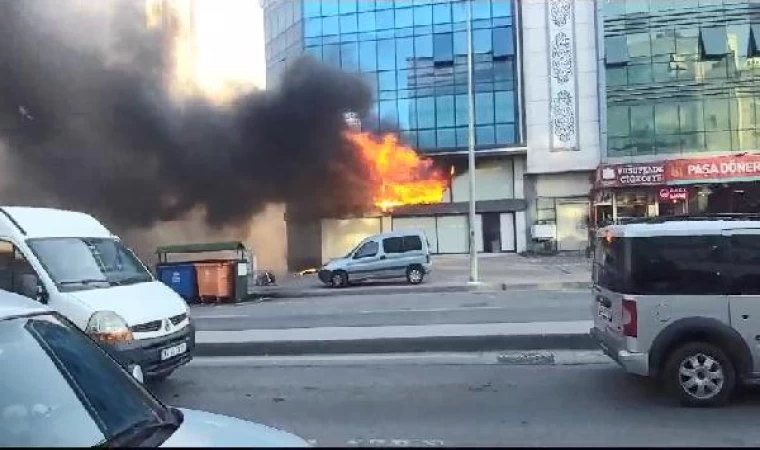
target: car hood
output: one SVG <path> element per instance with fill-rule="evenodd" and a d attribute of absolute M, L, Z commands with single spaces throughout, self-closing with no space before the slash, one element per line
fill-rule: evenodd
<path fill-rule="evenodd" d="M 94 311 L 113 311 L 123 318 L 129 326 L 140 324 L 159 319 L 164 319 L 187 312 L 187 305 L 181 297 L 164 284 L 157 281 L 153 281 L 129 285 L 69 292 L 67 293 L 88 306 Z"/>
<path fill-rule="evenodd" d="M 271 427 L 230 417 L 195 410 L 181 409 L 184 419 L 181 425 L 168 440 L 163 443 L 162 447 L 309 447 L 308 442 L 292 434 Z"/>
<path fill-rule="evenodd" d="M 324 265 L 323 269 L 329 270 L 333 270 L 342 268 L 346 268 L 345 267 L 349 260 L 350 262 L 350 258 L 336 258 L 329 261 Z"/>

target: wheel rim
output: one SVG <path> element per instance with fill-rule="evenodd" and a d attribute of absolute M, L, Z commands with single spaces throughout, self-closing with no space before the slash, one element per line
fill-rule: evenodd
<path fill-rule="evenodd" d="M 418 269 L 411 269 L 409 273 L 409 280 L 413 283 L 419 283 L 422 279 L 422 274 L 420 270 Z"/>
<path fill-rule="evenodd" d="M 697 399 L 703 400 L 712 398 L 722 390 L 725 378 L 724 372 L 720 363 L 711 356 L 700 353 L 687 357 L 681 363 L 679 369 L 679 381 L 683 390 L 693 397 Z"/>
<path fill-rule="evenodd" d="M 332 278 L 332 281 L 333 285 L 337 286 L 341 286 L 343 283 L 343 279 L 341 274 L 334 274 Z"/>

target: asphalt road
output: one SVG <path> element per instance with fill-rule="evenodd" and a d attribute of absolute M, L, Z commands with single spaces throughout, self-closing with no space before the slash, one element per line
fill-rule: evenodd
<path fill-rule="evenodd" d="M 205 331 L 230 331 L 250 329 L 271 329 L 352 326 L 371 326 L 486 323 L 589 320 L 590 297 L 588 291 L 574 290 L 561 291 L 512 291 L 465 293 L 423 293 L 399 295 L 371 295 L 324 297 L 299 299 L 284 299 L 261 303 L 194 307 L 192 313 L 197 329 Z"/>
<path fill-rule="evenodd" d="M 199 360 L 177 372 L 164 384 L 152 387 L 159 397 L 170 404 L 225 414 L 263 423 L 293 432 L 320 445 L 353 446 L 494 446 L 505 445 L 538 446 L 747 446 L 760 444 L 760 391 L 744 391 L 733 405 L 719 409 L 686 409 L 675 406 L 653 386 L 627 374 L 611 363 L 544 366 L 515 366 L 481 362 L 467 363 L 444 359 L 435 363 L 381 363 L 369 358 L 342 359 L 328 364 L 299 363 L 262 365 L 245 359 Z"/>

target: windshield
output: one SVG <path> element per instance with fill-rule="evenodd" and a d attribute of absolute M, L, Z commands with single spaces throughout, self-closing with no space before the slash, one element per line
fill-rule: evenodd
<path fill-rule="evenodd" d="M 28 244 L 57 286 L 63 290 L 75 290 L 152 281 L 152 276 L 132 252 L 115 239 L 95 238 L 45 238 L 28 240 Z"/>
<path fill-rule="evenodd" d="M 0 447 L 41 447 L 56 446 L 77 447 L 97 445 L 137 423 L 158 421 L 167 414 L 166 408 L 156 400 L 136 381 L 89 339 L 72 326 L 51 315 L 0 321 L 0 365 L 2 376 L 0 387 Z"/>

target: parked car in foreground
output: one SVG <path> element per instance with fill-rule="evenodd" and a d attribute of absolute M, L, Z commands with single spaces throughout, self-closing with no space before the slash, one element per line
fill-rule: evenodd
<path fill-rule="evenodd" d="M 132 376 L 106 352 L 61 315 L 37 303 L 14 294 L 0 291 L 0 411 L 0 447 L 203 447 L 299 447 L 308 446 L 305 441 L 291 434 L 262 425 L 204 412 L 166 406 L 154 397 Z M 139 366 L 133 366 L 133 373 L 139 377 Z"/>
<path fill-rule="evenodd" d="M 688 406 L 713 406 L 727 403 L 738 384 L 760 382 L 760 216 L 728 216 L 660 218 L 604 227 L 598 231 L 593 274 L 593 304 L 594 326 L 590 333 L 606 353 L 630 373 L 658 378 L 681 403 Z"/>
<path fill-rule="evenodd" d="M 34 299 L 58 312 L 94 339 L 100 341 L 123 365 L 140 364 L 148 378 L 161 379 L 169 376 L 174 370 L 190 361 L 195 344 L 195 331 L 190 319 L 186 302 L 167 286 L 156 280 L 134 253 L 96 219 L 84 213 L 46 208 L 0 207 L 0 288 Z"/>
<path fill-rule="evenodd" d="M 324 283 L 333 287 L 344 287 L 353 282 L 400 278 L 405 278 L 411 284 L 421 284 L 425 276 L 431 273 L 432 265 L 429 244 L 423 231 L 405 230 L 371 236 L 365 239 L 343 258 L 335 259 L 327 263 L 318 273 L 319 279 Z"/>

